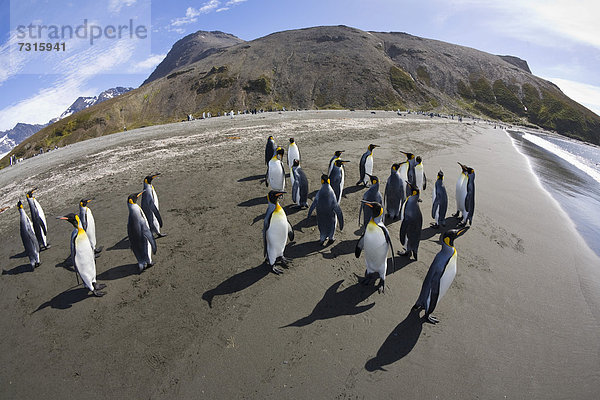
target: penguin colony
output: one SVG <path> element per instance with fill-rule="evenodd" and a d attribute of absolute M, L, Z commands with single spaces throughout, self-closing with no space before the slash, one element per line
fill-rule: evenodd
<path fill-rule="evenodd" d="M 161 230 L 163 223 L 159 210 L 158 197 L 152 182 L 161 173 L 145 176 L 143 192 L 131 194 L 127 200 L 129 215 L 127 226 L 128 237 L 131 249 L 137 260 L 138 268 L 140 273 L 153 265 L 152 254 L 156 254 L 157 247 L 154 235 L 158 238 L 166 236 Z M 78 285 L 80 277 L 84 286 L 96 297 L 102 297 L 106 293 L 102 291 L 107 285 L 96 282 L 96 267 L 95 260 L 103 250 L 102 246 L 97 246 L 96 237 L 95 220 L 89 205 L 92 199 L 80 199 L 78 214 L 72 213 L 56 218 L 68 222 L 74 227 L 70 240 L 70 259 L 76 275 Z M 30 208 L 31 220 L 28 216 L 20 199 L 17 204 L 20 217 L 20 233 L 26 255 L 32 270 L 40 266 L 40 251 L 50 248 L 47 238 L 48 233 L 45 213 L 33 193 L 38 189 L 32 189 L 25 194 Z M 141 206 L 137 204 L 137 199 L 142 195 Z"/>
<path fill-rule="evenodd" d="M 391 253 L 391 266 L 395 269 L 395 256 L 391 235 L 385 224 L 400 220 L 399 240 L 403 248 L 397 255 L 417 259 L 423 221 L 420 203 L 422 194 L 427 189 L 427 180 L 422 157 L 402 151 L 406 159 L 392 165 L 384 193 L 380 193 L 380 180 L 374 173 L 374 149 L 380 146 L 370 143 L 359 161 L 359 179 L 355 184 L 367 188 L 360 203 L 358 221 L 361 235 L 356 245 L 355 254 L 357 258 L 364 254 L 366 270 L 360 281 L 367 286 L 379 280 L 377 287 L 380 293 L 384 293 L 388 264 L 388 253 Z M 449 288 L 457 272 L 457 252 L 453 242 L 468 230 L 472 222 L 475 205 L 475 170 L 458 162 L 461 169 L 456 186 L 457 212 L 453 215 L 457 221 L 457 229 L 450 229 L 440 234 L 442 248 L 435 257 L 424 280 L 420 294 L 412 310 L 418 312 L 424 309 L 426 322 L 435 323 L 440 322 L 432 314 L 438 304 Z M 280 203 L 285 191 L 285 171 L 283 161 L 284 149 L 276 146 L 274 137 L 269 136 L 265 150 L 265 162 L 268 166 L 264 182 L 273 189 L 267 194 L 268 206 L 263 227 L 263 240 L 265 261 L 273 273 L 278 274 L 284 273 L 276 264 L 288 268 L 291 261 L 283 255 L 287 241 L 294 239 L 294 232 Z M 336 150 L 327 167 L 327 174 L 321 174 L 321 184 L 308 211 L 307 219 L 316 211 L 320 246 L 329 245 L 335 241 L 336 228 L 343 230 L 344 225 L 343 212 L 340 205 L 343 195 L 345 176 L 345 164 L 351 161 L 342 159 L 343 150 Z M 294 138 L 289 138 L 287 164 L 290 170 L 293 203 L 300 208 L 307 208 L 308 181 L 304 172 L 300 173 L 300 150 Z M 448 199 L 444 181 L 444 174 L 440 169 L 432 189 L 431 228 L 438 229 L 445 227 Z"/>
<path fill-rule="evenodd" d="M 380 192 L 380 180 L 374 173 L 374 151 L 379 145 L 369 144 L 358 165 L 360 178 L 356 185 L 367 187 L 359 208 L 359 227 L 362 221 L 361 235 L 356 245 L 355 257 L 364 255 L 366 270 L 361 282 L 366 285 L 379 281 L 378 288 L 380 293 L 384 293 L 388 262 L 388 253 L 391 252 L 391 265 L 395 269 L 395 257 L 391 235 L 385 223 L 400 220 L 399 241 L 403 248 L 397 255 L 417 258 L 423 221 L 420 205 L 422 192 L 426 190 L 427 182 L 422 157 L 402 151 L 407 159 L 392 165 L 383 196 Z M 342 159 L 343 150 L 336 150 L 327 167 L 327 174 L 321 175 L 321 187 L 308 207 L 308 180 L 300 165 L 300 150 L 294 138 L 289 138 L 286 163 L 290 171 L 292 200 L 298 208 L 309 208 L 307 219 L 316 211 L 321 247 L 335 242 L 336 227 L 343 231 L 344 221 L 341 205 L 345 180 L 345 164 L 351 161 Z M 421 292 L 413 308 L 417 311 L 425 310 L 425 319 L 433 324 L 439 321 L 431 314 L 452 283 L 457 271 L 457 252 L 453 241 L 465 233 L 472 223 L 475 206 L 475 172 L 473 168 L 458 162 L 461 169 L 456 185 L 457 227 L 441 233 L 442 248 L 435 257 L 423 282 Z M 268 205 L 265 215 L 262 232 L 265 262 L 273 273 L 280 274 L 284 271 L 276 265 L 288 268 L 291 261 L 283 255 L 288 241 L 294 241 L 294 231 L 280 202 L 284 194 L 286 175 L 283 160 L 285 149 L 276 146 L 274 137 L 269 136 L 265 150 L 265 163 L 267 167 L 264 182 L 270 189 L 267 195 Z M 127 230 L 131 249 L 135 256 L 140 273 L 154 265 L 152 257 L 157 251 L 156 239 L 167 235 L 161 232 L 163 225 L 157 193 L 152 183 L 160 174 L 156 173 L 143 178 L 143 192 L 130 194 L 126 200 L 129 211 Z M 70 241 L 71 259 L 79 283 L 79 277 L 92 294 L 101 298 L 106 285 L 97 283 L 95 260 L 103 249 L 96 242 L 95 219 L 88 205 L 93 199 L 82 199 L 79 203 L 79 212 L 57 217 L 72 224 L 73 228 Z M 27 215 L 20 200 L 17 205 L 20 216 L 20 230 L 24 249 L 33 270 L 40 265 L 40 252 L 49 248 L 46 218 L 41 206 L 35 197 L 33 189 L 26 193 L 31 215 L 31 220 Z M 435 222 L 430 224 L 433 229 L 445 228 L 448 199 L 444 183 L 444 173 L 440 170 L 433 186 L 431 216 Z"/>

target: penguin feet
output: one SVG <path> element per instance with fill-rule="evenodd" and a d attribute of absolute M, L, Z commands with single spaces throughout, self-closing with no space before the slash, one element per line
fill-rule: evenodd
<path fill-rule="evenodd" d="M 464 227 L 466 226 L 466 222 L 465 221 L 461 221 L 457 223 L 457 227 Z"/>
<path fill-rule="evenodd" d="M 278 260 L 281 265 L 285 268 L 289 268 L 289 264 L 291 263 L 291 259 L 285 258 L 284 256 L 280 256 Z"/>
<path fill-rule="evenodd" d="M 335 239 L 334 238 L 330 238 L 327 243 L 327 247 L 328 246 L 334 243 L 335 241 Z"/>
<path fill-rule="evenodd" d="M 154 263 L 147 263 L 145 267 L 145 269 L 148 269 L 154 266 Z"/>
<path fill-rule="evenodd" d="M 460 211 L 458 211 L 454 214 L 452 214 L 452 217 L 457 218 L 459 217 L 460 213 Z"/>
<path fill-rule="evenodd" d="M 95 254 L 98 254 L 102 252 L 103 248 L 103 246 L 98 246 L 100 247 L 96 247 L 94 250 Z"/>
<path fill-rule="evenodd" d="M 380 284 L 378 286 L 378 293 L 381 294 L 385 292 L 385 281 L 380 279 Z"/>
<path fill-rule="evenodd" d="M 430 223 L 430 226 L 434 229 L 439 229 L 440 227 L 440 225 L 436 223 Z"/>
<path fill-rule="evenodd" d="M 164 233 L 157 233 L 157 238 L 160 238 L 168 236 L 168 234 Z"/>
<path fill-rule="evenodd" d="M 35 262 L 34 268 L 38 268 L 41 264 L 41 262 L 37 262 L 36 264 Z"/>
<path fill-rule="evenodd" d="M 419 312 L 424 309 L 424 307 L 418 304 L 415 304 L 412 308 L 411 310 L 417 312 Z"/>
<path fill-rule="evenodd" d="M 397 253 L 399 256 L 403 256 L 404 257 L 409 256 L 410 258 L 410 251 L 406 251 L 402 252 L 401 251 L 397 251 Z"/>
<path fill-rule="evenodd" d="M 44 246 L 40 246 L 40 251 L 44 251 L 52 247 L 51 246 L 49 243 Z"/>
<path fill-rule="evenodd" d="M 100 284 L 96 282 L 92 282 L 93 286 L 96 291 L 101 290 L 105 288 L 106 288 L 106 284 L 101 284 L 100 282 Z"/>
<path fill-rule="evenodd" d="M 271 267 L 271 271 L 277 275 L 283 274 L 284 271 L 283 270 L 279 268 L 274 265 L 272 266 Z"/>
<path fill-rule="evenodd" d="M 433 324 L 435 324 L 439 323 L 439 319 L 429 314 L 426 315 L 426 319 L 429 323 Z"/>
<path fill-rule="evenodd" d="M 96 258 L 98 258 L 102 255 L 98 252 L 94 254 L 95 259 Z"/>
<path fill-rule="evenodd" d="M 101 297 L 105 295 L 107 293 L 98 290 L 94 290 L 93 292 L 92 290 L 93 295 L 97 297 Z"/>

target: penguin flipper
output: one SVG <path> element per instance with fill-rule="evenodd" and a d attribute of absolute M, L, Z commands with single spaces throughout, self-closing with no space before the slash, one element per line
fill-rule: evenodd
<path fill-rule="evenodd" d="M 358 227 L 360 227 L 361 215 L 362 215 L 363 207 L 365 206 L 362 202 L 359 207 L 358 223 Z"/>
<path fill-rule="evenodd" d="M 292 200 L 294 203 L 298 203 L 299 201 L 297 194 L 296 196 L 299 186 L 299 179 L 296 177 L 295 176 L 294 182 L 292 186 Z"/>
<path fill-rule="evenodd" d="M 389 230 L 383 225 L 379 225 L 383 231 L 387 243 L 390 247 L 392 256 L 392 261 L 394 269 L 394 273 L 395 271 L 395 259 L 393 246 L 389 232 Z"/>
<path fill-rule="evenodd" d="M 359 258 L 361 253 L 364 246 L 364 232 L 363 234 L 358 241 L 356 246 L 355 249 L 355 257 L 358 258 Z"/>
<path fill-rule="evenodd" d="M 295 240 L 294 239 L 294 232 L 292 227 L 290 223 L 288 221 L 288 239 L 291 241 Z"/>
<path fill-rule="evenodd" d="M 337 203 L 334 207 L 334 211 L 337 216 L 340 228 L 340 231 L 342 231 L 344 226 L 343 215 L 342 211 L 339 205 Z"/>
<path fill-rule="evenodd" d="M 155 204 L 152 201 L 151 206 L 151 208 L 152 212 L 157 219 L 160 227 L 162 228 L 163 224 L 163 222 L 159 211 Z"/>
<path fill-rule="evenodd" d="M 142 235 L 150 242 L 153 254 L 156 254 L 157 250 L 157 247 L 156 242 L 152 233 L 147 225 L 142 226 Z"/>
<path fill-rule="evenodd" d="M 269 229 L 272 215 L 273 212 L 272 209 L 268 209 L 265 218 L 263 226 L 263 238 L 264 256 L 267 257 L 267 244 L 266 233 Z"/>
<path fill-rule="evenodd" d="M 426 175 L 424 169 L 423 172 L 423 190 L 425 190 L 426 189 L 427 181 Z"/>
<path fill-rule="evenodd" d="M 434 198 L 431 214 L 431 216 L 434 220 L 435 218 L 436 211 L 440 206 L 440 201 L 438 197 L 436 196 L 435 200 Z"/>
<path fill-rule="evenodd" d="M 441 273 L 434 273 L 432 277 L 431 290 L 429 307 L 427 309 L 427 314 L 431 314 L 435 310 L 439 296 L 440 288 L 441 277 Z"/>
<path fill-rule="evenodd" d="M 309 209 L 307 218 L 311 218 L 310 217 L 313 211 L 316 207 L 319 198 L 318 193 L 317 194 L 312 203 L 310 208 Z"/>

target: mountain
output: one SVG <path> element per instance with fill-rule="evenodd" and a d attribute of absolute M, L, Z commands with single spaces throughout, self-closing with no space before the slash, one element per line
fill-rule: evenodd
<path fill-rule="evenodd" d="M 1 132 L 0 133 L 0 154 L 8 153 L 17 145 L 27 138 L 34 134 L 47 125 L 47 124 L 42 125 L 38 124 L 17 123 L 14 128 Z"/>
<path fill-rule="evenodd" d="M 176 42 L 165 58 L 156 68 L 150 76 L 141 84 L 144 85 L 167 75 L 174 70 L 196 62 L 220 51 L 225 48 L 245 41 L 230 34 L 218 31 L 206 32 L 208 31 L 198 31 L 198 32 L 188 35 Z"/>
<path fill-rule="evenodd" d="M 63 145 L 127 129 L 179 121 L 191 114 L 197 117 L 207 110 L 216 116 L 218 112 L 259 108 L 267 109 L 336 109 L 412 109 L 430 112 L 465 114 L 553 130 L 565 135 L 600 145 L 600 117 L 563 94 L 557 86 L 532 74 L 526 61 L 513 56 L 499 56 L 466 47 L 396 32 L 368 32 L 344 26 L 327 26 L 279 32 L 254 40 L 230 45 L 207 53 L 206 32 L 198 32 L 179 41 L 162 63 L 141 87 L 70 116 L 42 130 L 21 144 L 14 152 L 20 157 L 32 155 L 44 146 Z"/>
<path fill-rule="evenodd" d="M 127 88 L 123 87 L 116 87 L 105 90 L 97 96 L 91 97 L 78 97 L 73 104 L 58 117 L 51 120 L 46 124 L 37 124 L 17 123 L 14 128 L 6 131 L 0 131 L 0 154 L 4 154 L 9 152 L 23 141 L 45 127 L 84 109 L 132 90 L 132 87 Z"/>

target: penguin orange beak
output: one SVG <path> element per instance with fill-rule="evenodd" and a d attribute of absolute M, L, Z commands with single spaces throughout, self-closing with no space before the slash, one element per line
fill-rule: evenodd
<path fill-rule="evenodd" d="M 159 176 L 160 174 L 161 173 L 157 173 L 153 175 L 152 176 L 153 179 Z"/>
<path fill-rule="evenodd" d="M 138 199 L 143 193 L 144 192 L 139 192 L 141 193 L 137 194 Z"/>
<path fill-rule="evenodd" d="M 456 237 L 459 237 L 463 235 L 469 228 L 468 226 L 466 227 L 465 227 L 458 231 L 458 232 Z"/>
<path fill-rule="evenodd" d="M 67 220 L 68 220 L 68 218 L 64 216 L 59 216 L 61 217 L 56 217 L 56 219 Z"/>

